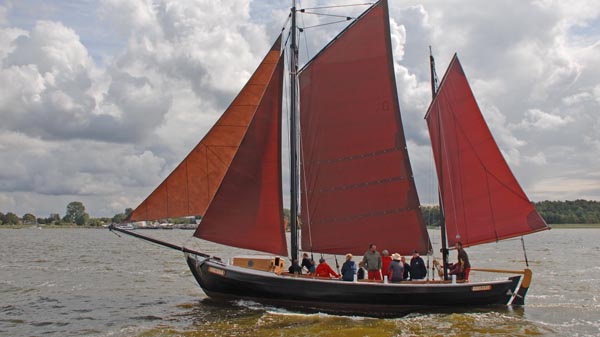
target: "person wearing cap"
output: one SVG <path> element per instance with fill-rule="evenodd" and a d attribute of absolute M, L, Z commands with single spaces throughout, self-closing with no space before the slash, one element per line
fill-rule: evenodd
<path fill-rule="evenodd" d="M 320 258 L 319 263 L 320 264 L 316 267 L 315 274 L 316 276 L 323 277 L 333 277 L 338 278 L 341 276 L 335 272 L 326 262 L 324 258 Z"/>
<path fill-rule="evenodd" d="M 354 261 L 352 261 L 353 255 L 349 253 L 347 254 L 346 255 L 346 260 L 342 266 L 341 270 L 342 276 L 342 280 L 347 281 L 352 281 L 354 280 L 354 276 L 357 272 L 357 267 Z"/>
<path fill-rule="evenodd" d="M 404 278 L 404 269 L 403 264 L 401 261 L 401 255 L 397 253 L 393 253 L 391 259 L 392 257 L 392 260 L 388 267 L 387 273 L 389 281 L 392 282 L 401 282 Z"/>
<path fill-rule="evenodd" d="M 411 258 L 410 265 L 410 272 L 411 280 L 420 280 L 425 279 L 425 278 L 427 274 L 427 269 L 423 260 L 419 255 L 418 251 L 414 249 L 413 253 L 413 257 Z"/>
<path fill-rule="evenodd" d="M 382 259 L 380 253 L 376 249 L 376 244 L 371 243 L 368 250 L 365 253 L 362 260 L 366 269 L 368 273 L 368 280 L 382 280 L 381 271 L 382 263 Z"/>

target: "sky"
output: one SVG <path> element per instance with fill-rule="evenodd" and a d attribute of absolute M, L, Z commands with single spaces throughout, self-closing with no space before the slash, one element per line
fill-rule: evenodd
<path fill-rule="evenodd" d="M 81 200 L 92 217 L 110 216 L 136 206 L 163 180 L 200 140 L 246 82 L 285 24 L 291 1 L 147 0 L 0 0 L 0 212 L 31 213 L 43 218 L 54 212 L 64 215 L 67 203 Z M 532 201 L 588 199 L 600 201 L 600 7 L 593 1 L 475 1 L 410 1 L 390 0 L 390 18 L 397 86 L 409 153 L 422 205 L 438 203 L 434 167 L 424 115 L 431 99 L 429 76 L 429 45 L 433 49 L 440 78 L 454 53 L 458 53 L 481 110 L 511 169 Z M 299 36 L 301 63 L 311 57 L 345 25 L 334 24 L 307 29 Z M 304 14 L 298 20 L 302 28 L 335 21 L 335 17 Z M 356 17 L 366 6 L 319 9 L 323 13 Z M 364 3 L 359 1 L 314 1 L 301 1 L 299 8 Z M 288 191 L 287 175 L 284 171 L 284 192 Z"/>

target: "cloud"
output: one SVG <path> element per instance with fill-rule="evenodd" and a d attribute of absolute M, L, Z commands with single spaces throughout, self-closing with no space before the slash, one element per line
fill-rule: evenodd
<path fill-rule="evenodd" d="M 277 1 L 155 0 L 109 0 L 78 4 L 44 2 L 44 11 L 26 10 L 41 2 L 30 0 L 0 5 L 0 83 L 7 83 L 0 92 L 0 160 L 12 164 L 0 166 L 0 207 L 20 213 L 63 212 L 68 201 L 82 200 L 92 215 L 111 215 L 137 205 L 187 154 L 221 114 L 257 66 L 285 22 L 289 4 Z M 591 172 L 600 165 L 600 118 L 600 68 L 596 65 L 600 55 L 600 8 L 592 0 L 563 3 L 542 0 L 514 3 L 467 1 L 414 1 L 399 3 L 390 0 L 392 44 L 402 118 L 414 172 L 422 203 L 435 203 L 435 176 L 424 115 L 431 97 L 429 78 L 429 45 L 433 47 L 440 78 L 454 52 L 458 52 L 482 112 L 498 144 L 514 172 L 532 199 L 600 198 L 600 190 L 592 188 L 599 177 Z M 301 63 L 313 56 L 346 25 L 337 24 L 307 29 L 299 36 Z M 300 26 L 307 27 L 334 21 L 329 17 L 304 14 L 297 20 Z M 325 13 L 357 16 L 367 7 L 345 7 L 318 10 Z M 303 1 L 304 8 L 342 3 L 340 1 Z"/>
<path fill-rule="evenodd" d="M 540 130 L 554 130 L 572 122 L 572 118 L 555 115 L 536 109 L 529 109 L 525 115 L 525 119 L 517 126 L 526 129 L 530 129 L 532 128 Z"/>

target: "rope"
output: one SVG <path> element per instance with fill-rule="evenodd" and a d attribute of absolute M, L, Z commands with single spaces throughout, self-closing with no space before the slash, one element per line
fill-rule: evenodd
<path fill-rule="evenodd" d="M 304 32 L 303 36 L 305 40 L 305 47 L 307 60 L 310 60 L 310 54 L 308 48 L 307 34 L 305 33 Z M 302 20 L 302 25 L 305 26 L 304 17 L 305 16 L 300 15 L 300 19 Z M 303 30 L 299 31 L 302 32 L 303 32 Z"/>
<path fill-rule="evenodd" d="M 302 11 L 302 13 L 307 14 L 321 16 L 333 17 L 344 18 L 347 20 L 355 19 L 355 17 L 351 17 L 343 15 L 329 14 L 322 13 L 310 12 Z"/>
<path fill-rule="evenodd" d="M 312 252 L 312 232 L 310 229 L 311 223 L 310 207 L 308 207 L 308 195 L 307 191 L 308 191 L 307 185 L 306 172 L 305 165 L 301 165 L 302 171 L 304 189 L 305 193 L 304 194 L 305 204 L 307 217 L 306 221 L 308 222 L 302 226 L 306 225 L 308 229 L 309 237 L 309 244 Z M 304 151 L 303 148 L 303 141 L 302 132 L 300 132 L 300 146 L 301 150 L 300 153 L 301 157 L 301 161 L 302 163 L 304 159 L 303 156 Z"/>
<path fill-rule="evenodd" d="M 353 4 L 345 5 L 329 6 L 317 7 L 307 8 L 301 9 L 301 11 L 306 10 L 321 9 L 338 8 L 345 7 L 364 6 L 370 6 L 374 4 L 372 3 L 363 3 L 359 4 Z"/>
<path fill-rule="evenodd" d="M 524 254 L 525 262 L 526 262 L 526 266 L 529 267 L 527 255 L 525 245 L 525 243 L 522 235 L 521 237 L 521 241 Z"/>
<path fill-rule="evenodd" d="M 341 21 L 336 21 L 322 24 L 311 26 L 300 28 L 301 29 L 300 31 L 302 32 L 304 30 L 318 27 L 330 25 L 345 22 L 349 20 L 339 20 Z"/>

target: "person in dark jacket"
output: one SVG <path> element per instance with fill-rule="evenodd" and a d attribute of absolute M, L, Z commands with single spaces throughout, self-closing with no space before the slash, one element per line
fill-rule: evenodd
<path fill-rule="evenodd" d="M 419 255 L 419 254 L 415 249 L 413 252 L 413 256 L 410 262 L 410 272 L 411 280 L 420 280 L 425 279 L 425 278 L 427 274 L 427 270 L 425 264 L 423 260 Z"/>
<path fill-rule="evenodd" d="M 342 266 L 341 271 L 342 275 L 342 279 L 345 281 L 354 281 L 354 276 L 357 272 L 357 268 L 355 263 L 356 262 L 352 261 L 353 255 L 349 253 L 347 254 L 346 255 L 346 260 Z"/>
<path fill-rule="evenodd" d="M 468 281 L 469 274 L 471 268 L 468 256 L 466 252 L 463 248 L 462 242 L 459 241 L 455 243 L 455 248 L 457 249 L 458 257 L 457 255 L 458 262 L 451 266 L 449 274 L 456 274 L 458 279 L 462 279 Z"/>
<path fill-rule="evenodd" d="M 290 274 L 302 274 L 302 267 L 298 264 L 298 260 L 297 259 L 293 259 L 292 263 L 288 270 Z"/>
<path fill-rule="evenodd" d="M 307 253 L 303 253 L 303 257 L 302 261 L 301 266 L 306 268 L 308 273 L 310 274 L 314 274 L 315 270 L 315 264 L 313 259 L 310 259 Z"/>
<path fill-rule="evenodd" d="M 403 256 L 401 256 L 401 263 L 402 263 L 404 268 L 404 272 L 403 276 L 404 280 L 408 280 L 410 277 L 410 266 L 406 261 L 405 257 Z"/>
<path fill-rule="evenodd" d="M 358 280 L 362 280 L 365 279 L 365 271 L 363 267 L 364 265 L 362 261 L 359 261 L 358 265 L 357 278 Z"/>

